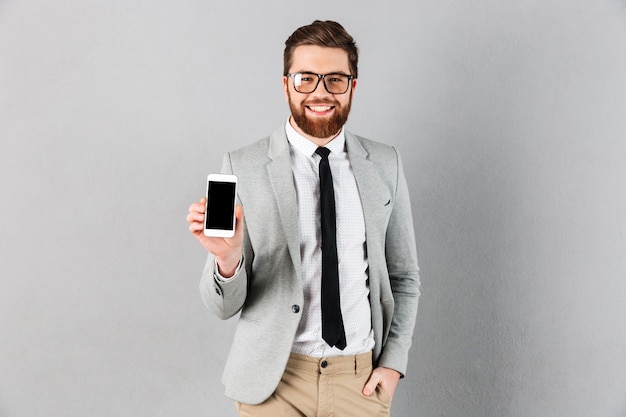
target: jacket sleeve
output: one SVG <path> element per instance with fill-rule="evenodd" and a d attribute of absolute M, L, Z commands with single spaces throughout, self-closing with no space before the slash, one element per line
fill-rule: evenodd
<path fill-rule="evenodd" d="M 247 292 L 247 275 L 245 267 L 241 267 L 236 275 L 226 280 L 221 280 L 217 277 L 215 269 L 215 260 L 213 255 L 209 254 L 206 263 L 200 282 L 200 294 L 205 305 L 219 318 L 224 320 L 230 318 L 240 311 L 245 301 Z"/>
<path fill-rule="evenodd" d="M 377 365 L 397 370 L 404 376 L 408 362 L 408 354 L 412 341 L 420 293 L 420 283 L 414 231 L 408 188 L 404 174 L 400 157 L 396 151 L 397 163 L 397 177 L 394 206 L 390 218 L 385 239 L 385 255 L 394 302 L 394 310 L 388 335 Z"/>

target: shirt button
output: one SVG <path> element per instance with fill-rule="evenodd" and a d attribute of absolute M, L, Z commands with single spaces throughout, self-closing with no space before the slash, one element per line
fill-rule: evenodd
<path fill-rule="evenodd" d="M 293 305 L 292 308 L 293 313 L 299 313 L 300 309 L 300 306 L 296 305 Z"/>
<path fill-rule="evenodd" d="M 328 366 L 328 362 L 325 360 L 323 360 L 320 364 L 320 365 L 322 368 L 326 368 Z"/>

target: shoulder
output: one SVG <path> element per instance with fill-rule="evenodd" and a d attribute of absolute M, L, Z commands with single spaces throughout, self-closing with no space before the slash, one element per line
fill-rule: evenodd
<path fill-rule="evenodd" d="M 258 160 L 260 156 L 266 156 L 269 148 L 270 136 L 258 140 L 252 143 L 238 149 L 229 152 L 231 159 L 236 160 L 245 160 L 243 161 Z"/>
<path fill-rule="evenodd" d="M 348 152 L 361 155 L 366 158 L 372 161 L 395 165 L 399 162 L 399 154 L 394 146 L 360 136 L 347 131 L 346 132 L 346 140 Z"/>
<path fill-rule="evenodd" d="M 289 147 L 285 130 L 285 128 L 281 127 L 272 133 L 272 134 L 243 147 L 228 153 L 229 157 L 235 160 L 241 161 L 245 163 L 267 163 L 268 159 L 273 159 L 289 151 Z"/>

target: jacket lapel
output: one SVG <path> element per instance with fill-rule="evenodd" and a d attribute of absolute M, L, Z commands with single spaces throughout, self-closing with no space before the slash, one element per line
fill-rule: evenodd
<path fill-rule="evenodd" d="M 377 253 L 372 246 L 374 242 L 381 241 L 381 234 L 384 234 L 384 226 L 381 222 L 382 214 L 386 209 L 391 197 L 386 189 L 381 182 L 380 175 L 375 163 L 369 159 L 369 155 L 367 151 L 356 136 L 346 131 L 346 147 L 351 166 L 355 177 L 359 193 L 361 199 L 367 234 L 368 259 L 370 263 L 378 260 L 375 255 Z"/>
<path fill-rule="evenodd" d="M 284 128 L 281 128 L 270 137 L 270 141 L 268 155 L 271 161 L 267 166 L 268 173 L 281 220 L 284 234 L 295 269 L 299 276 L 301 271 L 300 250 L 300 238 L 298 224 L 297 203 L 295 191 L 289 146 Z"/>

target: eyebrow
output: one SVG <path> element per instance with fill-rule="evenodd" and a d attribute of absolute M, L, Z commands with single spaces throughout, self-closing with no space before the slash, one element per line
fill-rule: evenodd
<path fill-rule="evenodd" d="M 326 74 L 320 74 L 323 75 L 331 74 L 335 74 L 348 75 L 346 76 L 352 75 L 348 72 L 350 71 L 346 72 L 340 70 L 334 71 L 333 71 L 325 73 Z M 319 74 L 318 72 L 309 70 L 299 70 L 292 73 L 304 73 Z"/>

